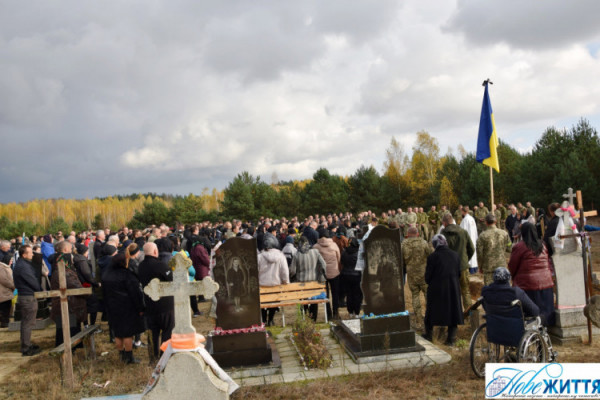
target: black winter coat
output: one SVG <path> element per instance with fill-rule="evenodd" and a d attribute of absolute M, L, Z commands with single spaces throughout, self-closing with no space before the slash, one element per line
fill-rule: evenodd
<path fill-rule="evenodd" d="M 98 287 L 98 284 L 92 275 L 92 268 L 91 263 L 85 256 L 78 254 L 74 254 L 74 263 L 77 274 L 80 281 L 84 286 Z M 87 283 L 89 285 L 84 285 Z"/>
<path fill-rule="evenodd" d="M 427 304 L 425 320 L 426 324 L 437 326 L 451 326 L 463 324 L 463 315 L 462 310 L 460 285 L 459 281 L 461 272 L 460 269 L 460 259 L 457 253 L 445 246 L 441 246 L 428 256 L 425 277 L 426 283 L 428 284 L 427 293 Z"/>
<path fill-rule="evenodd" d="M 483 305 L 486 313 L 496 315 L 507 316 L 510 311 L 512 302 L 517 299 L 521 301 L 524 316 L 529 317 L 534 317 L 539 315 L 540 311 L 538 307 L 521 288 L 511 286 L 507 283 L 497 283 L 495 282 L 482 288 L 482 295 L 484 299 Z"/>
<path fill-rule="evenodd" d="M 345 276 L 360 276 L 361 272 L 355 270 L 358 254 L 358 247 L 354 247 L 350 246 L 345 249 L 344 250 L 341 255 L 341 261 L 342 267 L 341 274 Z"/>
<path fill-rule="evenodd" d="M 157 278 L 161 281 L 173 281 L 173 274 L 170 268 L 166 263 L 159 260 L 158 258 L 146 255 L 143 261 L 139 264 L 138 273 L 139 280 L 143 287 L 146 287 L 152 279 Z M 145 294 L 146 313 L 149 315 L 155 315 L 167 312 L 174 312 L 174 301 L 172 296 L 164 297 L 155 302 L 146 295 Z"/>
<path fill-rule="evenodd" d="M 102 284 L 105 296 L 104 300 L 108 313 L 109 321 L 116 337 L 121 338 L 131 337 L 145 330 L 144 317 L 139 314 L 144 312 L 144 296 L 140 282 L 132 271 L 125 267 L 125 254 L 119 254 L 113 257 L 112 263 L 108 266 L 103 275 Z"/>

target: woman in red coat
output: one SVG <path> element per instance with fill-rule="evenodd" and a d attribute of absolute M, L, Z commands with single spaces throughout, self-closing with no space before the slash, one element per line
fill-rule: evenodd
<path fill-rule="evenodd" d="M 509 263 L 509 268 L 513 281 L 513 286 L 519 287 L 524 290 L 531 299 L 539 308 L 542 321 L 546 326 L 550 326 L 554 325 L 554 304 L 552 272 L 550 265 L 550 261 L 547 247 L 539 238 L 535 226 L 530 223 L 523 223 L 521 226 L 521 241 L 513 246 L 511 256 Z"/>

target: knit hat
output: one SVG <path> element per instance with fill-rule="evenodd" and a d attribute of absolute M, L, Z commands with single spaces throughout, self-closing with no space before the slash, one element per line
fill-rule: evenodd
<path fill-rule="evenodd" d="M 507 283 L 511 280 L 511 275 L 509 271 L 506 267 L 499 267 L 494 270 L 493 275 L 493 281 L 497 283 Z"/>
<path fill-rule="evenodd" d="M 293 245 L 294 241 L 294 238 L 291 236 L 287 236 L 285 239 L 286 244 L 288 243 L 292 243 Z"/>

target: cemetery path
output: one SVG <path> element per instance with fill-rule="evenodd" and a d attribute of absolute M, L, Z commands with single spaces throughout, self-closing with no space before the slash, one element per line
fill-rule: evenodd
<path fill-rule="evenodd" d="M 27 357 L 23 357 L 20 351 L 20 331 L 11 331 L 4 328 L 0 330 L 0 383 L 4 381 L 6 377 L 26 364 L 31 360 L 39 356 Z M 41 346 L 43 350 L 41 354 L 48 351 L 48 349 L 53 348 L 54 342 L 55 328 L 53 324 L 42 330 L 34 330 L 32 333 L 32 341 Z"/>
<path fill-rule="evenodd" d="M 20 367 L 28 362 L 30 358 L 22 356 L 21 352 L 4 352 L 0 354 L 0 382 L 4 381 L 4 378 L 10 375 Z"/>

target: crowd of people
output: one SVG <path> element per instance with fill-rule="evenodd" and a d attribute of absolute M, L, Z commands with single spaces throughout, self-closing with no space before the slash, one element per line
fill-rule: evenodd
<path fill-rule="evenodd" d="M 33 295 L 36 291 L 59 288 L 57 265 L 64 263 L 68 288 L 92 287 L 94 294 L 87 296 L 69 296 L 70 332 L 74 336 L 83 326 L 96 324 L 98 312 L 108 323 L 110 336 L 125 363 L 139 363 L 133 355 L 133 348 L 148 345 L 151 356 L 158 357 L 160 343 L 169 339 L 174 326 L 173 299 L 169 296 L 153 302 L 142 290 L 153 278 L 170 282 L 173 276 L 167 262 L 176 252 L 185 251 L 192 261 L 189 272 L 191 280 L 202 280 L 211 274 L 211 253 L 215 245 L 231 238 L 257 239 L 259 285 L 263 287 L 295 282 L 316 281 L 326 282 L 331 305 L 327 309 L 330 318 L 340 319 L 340 308 L 345 307 L 350 318 L 360 316 L 363 297 L 360 284 L 365 262 L 361 243 L 377 224 L 399 229 L 406 282 L 411 291 L 414 324 L 430 340 L 434 325 L 448 326 L 447 344 L 453 344 L 456 338 L 456 326 L 463 323 L 462 311 L 470 306 L 469 274 L 482 273 L 486 285 L 493 285 L 495 268 L 508 267 L 514 286 L 520 287 L 538 307 L 545 323 L 551 325 L 554 317 L 553 282 L 550 240 L 558 223 L 554 212 L 559 206 L 551 203 L 547 211 L 526 205 L 492 205 L 491 210 L 480 203 L 476 207 L 460 206 L 453 214 L 443 205 L 439 211 L 433 205 L 427 214 L 421 207 L 392 210 L 377 215 L 371 211 L 308 216 L 305 220 L 264 218 L 251 222 L 237 220 L 199 223 L 187 226 L 151 226 L 143 230 L 123 228 L 114 233 L 108 229 L 75 233 L 25 237 L 0 241 L 0 324 L 7 327 L 15 290 L 21 321 L 21 351 L 24 356 L 36 355 L 41 349 L 30 340 L 38 305 Z M 58 299 L 52 299 L 52 317 L 56 323 L 56 345 L 62 342 L 61 317 Z M 276 309 L 263 310 L 263 323 L 272 325 Z M 206 300 L 192 295 L 190 313 L 199 316 L 198 302 Z M 317 320 L 317 305 L 305 307 L 311 319 Z M 147 330 L 147 344 L 142 343 L 140 335 Z M 422 305 L 421 294 L 427 303 Z"/>

